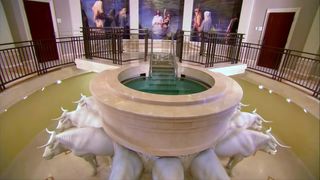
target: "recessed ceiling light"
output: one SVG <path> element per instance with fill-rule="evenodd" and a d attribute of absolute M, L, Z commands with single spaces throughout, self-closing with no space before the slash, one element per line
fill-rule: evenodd
<path fill-rule="evenodd" d="M 265 87 L 263 85 L 259 85 L 259 89 L 263 89 Z"/>
<path fill-rule="evenodd" d="M 60 84 L 63 82 L 61 80 L 56 80 L 58 81 L 55 83 Z"/>
<path fill-rule="evenodd" d="M 273 91 L 271 90 L 269 90 L 270 95 Z"/>
<path fill-rule="evenodd" d="M 292 101 L 290 100 L 292 99 L 288 98 L 285 100 L 289 103 Z"/>
<path fill-rule="evenodd" d="M 308 113 L 307 109 L 303 108 L 305 109 L 303 109 L 305 113 Z"/>
<path fill-rule="evenodd" d="M 26 96 L 22 98 L 24 99 L 24 100 L 28 98 L 28 96 Z"/>
<path fill-rule="evenodd" d="M 4 109 L 4 112 L 7 112 L 7 109 Z"/>
<path fill-rule="evenodd" d="M 42 87 L 41 91 L 44 91 L 45 89 L 45 87 Z"/>

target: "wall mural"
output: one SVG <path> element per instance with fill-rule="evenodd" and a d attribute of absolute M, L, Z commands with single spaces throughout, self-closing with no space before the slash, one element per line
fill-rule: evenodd
<path fill-rule="evenodd" d="M 176 1 L 170 0 L 139 0 L 139 28 L 147 28 L 153 32 L 153 38 L 158 39 L 171 39 L 171 34 L 176 32 L 177 30 L 182 28 L 183 10 L 183 6 L 184 0 L 174 0 Z"/>
<path fill-rule="evenodd" d="M 128 28 L 130 27 L 129 22 L 129 0 L 81 0 L 82 16 L 84 26 L 89 27 L 119 27 Z"/>
<path fill-rule="evenodd" d="M 193 10 L 192 25 L 191 29 L 197 34 L 197 32 L 203 32 L 214 31 L 223 32 L 236 33 L 238 28 L 239 21 L 242 3 L 242 0 L 194 0 Z"/>

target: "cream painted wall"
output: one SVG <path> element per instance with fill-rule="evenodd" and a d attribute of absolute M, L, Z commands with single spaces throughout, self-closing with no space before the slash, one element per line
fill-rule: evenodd
<path fill-rule="evenodd" d="M 13 42 L 13 40 L 10 29 L 5 12 L 4 13 L 4 9 L 1 0 L 0 3 L 0 22 L 1 26 L 0 31 L 0 44 L 6 43 Z"/>
<path fill-rule="evenodd" d="M 81 7 L 80 0 L 68 0 L 67 2 L 69 3 L 70 11 L 72 27 L 72 35 L 75 36 L 82 35 L 81 31 L 82 23 Z"/>
<path fill-rule="evenodd" d="M 250 23 L 252 17 L 253 7 L 254 9 L 255 0 L 243 0 L 240 17 L 238 29 L 238 33 L 243 33 L 244 35 L 244 37 L 243 42 L 247 42 L 248 37 L 249 33 L 249 29 Z"/>
<path fill-rule="evenodd" d="M 56 19 L 57 23 L 59 37 L 64 37 L 71 36 L 72 34 L 72 25 L 71 16 L 70 5 L 64 0 L 55 0 L 54 3 L 55 11 L 56 15 Z"/>
<path fill-rule="evenodd" d="M 262 31 L 256 31 L 256 27 L 263 26 L 265 22 L 265 16 L 268 9 L 291 8 L 300 8 L 300 11 L 295 28 L 293 31 L 291 42 L 288 46 L 288 48 L 298 50 L 303 50 L 304 45 L 310 28 L 319 5 L 318 0 L 310 0 L 306 1 L 296 0 L 267 0 L 269 1 L 254 0 L 254 2 L 251 21 L 249 22 L 249 26 L 247 40 L 249 42 L 255 43 L 259 43 L 262 38 Z"/>
<path fill-rule="evenodd" d="M 320 18 L 319 20 L 320 12 L 320 8 L 319 6 L 315 17 L 314 18 L 313 23 L 312 25 L 309 33 L 303 50 L 304 52 L 315 53 L 315 54 L 319 53 L 320 45 L 319 40 L 320 42 L 320 34 L 319 36 L 320 28 Z"/>
<path fill-rule="evenodd" d="M 4 9 L 11 32 L 13 40 L 14 41 L 16 42 L 20 41 L 31 40 L 30 32 L 25 13 L 24 8 L 23 1 L 21 0 L 2 0 L 2 4 Z"/>
<path fill-rule="evenodd" d="M 130 16 L 129 14 L 130 20 L 130 28 L 133 29 L 139 29 L 139 0 L 130 0 L 129 5 L 130 9 L 129 10 Z"/>
<path fill-rule="evenodd" d="M 184 3 L 184 8 L 183 19 L 182 30 L 187 31 L 191 31 L 192 20 L 193 12 L 193 0 L 185 0 Z"/>

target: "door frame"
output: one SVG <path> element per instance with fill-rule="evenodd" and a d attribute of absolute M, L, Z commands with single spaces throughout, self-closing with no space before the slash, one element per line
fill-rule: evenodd
<path fill-rule="evenodd" d="M 288 49 L 291 42 L 292 36 L 295 29 L 298 17 L 299 17 L 300 11 L 301 8 L 268 8 L 266 12 L 265 19 L 264 19 L 262 32 L 259 39 L 259 44 L 261 44 L 263 43 L 264 35 L 265 37 L 265 32 L 269 16 L 270 13 L 279 13 L 294 12 L 294 18 L 289 32 L 286 44 L 284 48 L 287 49 Z"/>
<path fill-rule="evenodd" d="M 54 30 L 56 39 L 57 38 L 59 38 L 59 33 L 56 18 L 55 10 L 53 0 L 27 0 L 30 1 L 40 2 L 49 3 L 50 9 L 53 25 Z M 22 15 L 23 24 L 24 24 L 26 31 L 26 35 L 27 33 L 28 40 L 32 40 L 32 38 L 29 25 L 26 14 L 24 5 L 23 0 L 19 0 L 19 5 L 20 11 Z"/>

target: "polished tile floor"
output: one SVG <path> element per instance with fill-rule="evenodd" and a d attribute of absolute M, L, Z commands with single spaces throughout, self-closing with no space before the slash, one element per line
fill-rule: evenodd
<path fill-rule="evenodd" d="M 46 160 L 42 159 L 43 149 L 39 149 L 36 147 L 47 142 L 47 134 L 44 132 L 40 132 L 33 140 L 17 157 L 6 171 L 1 175 L 0 179 L 6 180 L 13 179 L 30 179 L 35 180 L 39 179 L 58 180 L 70 180 L 74 179 L 79 180 L 90 180 L 107 179 L 111 171 L 111 158 L 105 157 L 98 157 L 99 168 L 97 176 L 92 176 L 92 167 L 84 160 L 75 156 L 71 153 L 67 154 L 61 154 L 50 160 Z M 232 180 L 279 180 L 277 179 L 286 180 L 303 180 L 316 179 L 308 171 L 301 162 L 290 150 L 280 148 L 276 155 L 272 156 L 262 152 L 255 153 L 256 155 L 243 160 L 234 168 Z M 150 172 L 144 172 L 141 178 L 143 180 L 148 180 L 152 178 Z M 190 174 L 186 173 L 185 179 L 191 179 Z M 226 159 L 221 161 L 225 165 L 227 161 Z"/>

